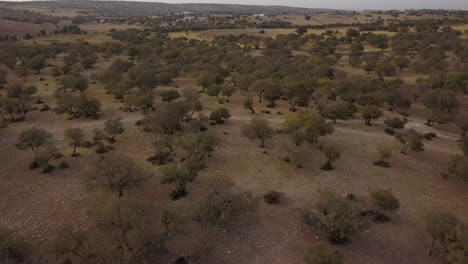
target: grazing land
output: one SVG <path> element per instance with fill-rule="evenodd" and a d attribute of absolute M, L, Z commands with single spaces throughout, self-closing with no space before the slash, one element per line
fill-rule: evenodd
<path fill-rule="evenodd" d="M 207 5 L 84 1 L 42 1 L 20 3 L 0 2 L 0 263 L 193 263 L 354 264 L 369 263 L 468 264 L 468 102 L 468 12 L 437 10 L 379 11 L 359 12 L 280 7 L 205 4 Z"/>

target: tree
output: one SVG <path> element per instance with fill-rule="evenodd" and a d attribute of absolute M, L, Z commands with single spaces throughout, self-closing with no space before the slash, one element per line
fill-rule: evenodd
<path fill-rule="evenodd" d="M 259 102 L 262 102 L 263 96 L 266 90 L 275 85 L 274 81 L 270 79 L 261 79 L 252 83 L 252 84 L 248 89 L 250 92 L 254 93 L 258 96 L 259 100 Z"/>
<path fill-rule="evenodd" d="M 123 124 L 121 120 L 123 118 L 119 117 L 117 118 L 112 118 L 107 120 L 105 124 L 105 129 L 104 127 L 105 132 L 109 134 L 110 135 L 109 142 L 113 143 L 116 141 L 115 138 L 117 134 L 122 134 L 125 130 Z"/>
<path fill-rule="evenodd" d="M 402 70 L 408 67 L 409 63 L 410 63 L 409 59 L 404 56 L 400 56 L 396 58 L 395 57 L 394 61 L 397 66 L 400 70 Z"/>
<path fill-rule="evenodd" d="M 52 136 L 51 134 L 42 129 L 38 128 L 32 127 L 21 132 L 17 140 L 16 147 L 21 150 L 29 148 L 33 152 L 38 148 L 43 145 L 47 142 L 51 140 Z"/>
<path fill-rule="evenodd" d="M 182 161 L 189 160 L 194 160 L 199 161 L 203 160 L 208 153 L 212 151 L 215 146 L 215 142 L 213 138 L 210 134 L 206 133 L 198 132 L 192 132 L 189 131 L 177 133 L 172 139 L 172 143 L 174 147 L 182 158 L 181 159 Z"/>
<path fill-rule="evenodd" d="M 198 174 L 198 170 L 193 170 L 192 165 L 195 165 L 201 161 L 190 160 L 183 163 L 177 164 L 173 164 L 164 169 L 163 176 L 161 180 L 161 184 L 173 184 L 176 186 L 176 190 L 172 191 L 170 195 L 173 200 L 177 200 L 187 195 L 187 184 L 194 181 Z"/>
<path fill-rule="evenodd" d="M 82 94 L 88 87 L 88 82 L 87 78 L 79 74 L 71 74 L 62 78 L 61 81 L 64 90 L 68 90 L 69 89 L 73 91 L 80 91 Z"/>
<path fill-rule="evenodd" d="M 264 92 L 264 98 L 269 102 L 268 107 L 273 108 L 277 105 L 276 104 L 275 102 L 280 99 L 283 94 L 283 90 L 279 83 L 275 82 L 271 82 L 266 88 Z"/>
<path fill-rule="evenodd" d="M 20 84 L 15 84 L 7 87 L 7 98 L 0 98 L 1 100 L 0 104 L 5 112 L 6 112 L 11 116 L 10 121 L 14 122 L 23 121 L 25 118 L 26 114 L 32 110 L 32 104 L 33 96 L 37 91 L 37 87 L 33 85 L 24 86 Z"/>
<path fill-rule="evenodd" d="M 393 135 L 395 129 L 403 129 L 407 122 L 407 120 L 399 117 L 394 117 L 390 118 L 387 118 L 384 122 L 385 126 L 386 124 L 390 135 Z"/>
<path fill-rule="evenodd" d="M 357 207 L 355 202 L 349 200 L 338 196 L 337 194 L 329 192 L 324 192 L 320 194 L 319 199 L 314 208 L 314 210 L 303 210 L 303 216 L 306 223 L 322 230 L 326 233 L 328 240 L 333 244 L 342 244 L 348 241 L 350 236 L 356 233 L 362 224 L 360 215 L 360 211 Z"/>
<path fill-rule="evenodd" d="M 24 64 L 26 63 L 22 63 L 16 66 L 16 74 L 24 81 L 26 81 L 28 76 L 30 73 L 28 65 Z"/>
<path fill-rule="evenodd" d="M 406 155 L 408 150 L 414 151 L 415 152 L 419 152 L 424 151 L 423 135 L 417 132 L 413 129 L 410 129 L 402 133 L 400 133 L 395 137 L 397 141 L 400 145 L 400 151 L 401 153 Z"/>
<path fill-rule="evenodd" d="M 12 236 L 12 234 L 2 227 L 0 227 L 0 262 L 6 264 L 25 263 L 29 261 L 27 259 L 29 254 L 29 250 L 27 246 L 21 242 L 17 242 L 19 240 Z"/>
<path fill-rule="evenodd" d="M 235 86 L 227 85 L 223 85 L 222 87 L 221 94 L 226 97 L 226 102 L 228 102 L 230 101 L 230 97 L 236 92 L 237 88 Z"/>
<path fill-rule="evenodd" d="M 51 141 L 47 141 L 47 142 L 39 147 L 34 153 L 33 160 L 33 164 L 34 164 L 43 169 L 43 173 L 48 173 L 54 169 L 55 167 L 49 164 L 50 160 L 54 157 L 55 157 L 58 152 L 54 145 L 53 145 Z"/>
<path fill-rule="evenodd" d="M 328 124 L 322 116 L 317 113 L 312 112 L 305 110 L 300 111 L 296 112 L 289 115 L 283 124 L 283 132 L 291 137 L 295 144 L 298 145 L 302 144 L 303 142 L 314 143 L 318 142 L 318 137 L 327 135 L 333 133 L 334 129 L 332 125 Z"/>
<path fill-rule="evenodd" d="M 232 116 L 231 115 L 228 109 L 224 107 L 220 107 L 211 112 L 210 117 L 210 119 L 214 121 L 218 124 L 222 124 L 228 119 Z"/>
<path fill-rule="evenodd" d="M 468 127 L 468 116 L 462 115 L 464 114 L 459 114 L 455 119 L 455 123 L 457 126 L 461 131 L 461 139 L 462 139 L 467 135 Z"/>
<path fill-rule="evenodd" d="M 73 119 L 79 118 L 84 115 L 85 117 L 90 118 L 96 119 L 99 117 L 101 104 L 97 98 L 89 97 L 84 94 L 75 95 L 67 93 L 63 93 L 65 94 L 61 94 L 57 100 L 57 113 L 60 114 L 66 113 Z"/>
<path fill-rule="evenodd" d="M 42 68 L 43 69 L 46 65 L 46 57 L 43 55 L 35 55 L 35 56 L 31 58 L 28 62 L 29 67 L 37 72 L 35 73 L 38 74 L 39 74 Z"/>
<path fill-rule="evenodd" d="M 462 139 L 460 145 L 460 147 L 463 152 L 465 156 L 468 156 L 468 135 L 465 135 Z"/>
<path fill-rule="evenodd" d="M 454 92 L 449 90 L 435 89 L 429 92 L 426 97 L 424 101 L 425 106 L 429 109 L 436 112 L 438 111 L 447 113 L 448 114 L 452 113 L 459 105 L 459 103 Z"/>
<path fill-rule="evenodd" d="M 459 179 L 465 182 L 468 182 L 468 157 L 460 155 L 455 155 L 451 160 L 448 167 L 447 171 L 442 175 L 445 177 L 452 177 L 456 179 Z"/>
<path fill-rule="evenodd" d="M 242 132 L 244 136 L 252 140 L 259 139 L 261 143 L 260 143 L 259 147 L 261 148 L 265 148 L 265 142 L 266 140 L 271 138 L 274 133 L 274 129 L 272 128 L 267 120 L 259 116 L 254 116 L 249 122 L 249 124 L 243 128 Z"/>
<path fill-rule="evenodd" d="M 174 217 L 169 212 L 159 210 L 146 196 L 126 196 L 120 198 L 112 197 L 103 201 L 94 202 L 88 212 L 90 223 L 86 231 L 73 231 L 71 227 L 66 227 L 61 230 L 56 238 L 49 243 L 48 248 L 51 255 L 50 263 L 157 263 L 161 262 L 160 255 L 167 253 L 166 244 L 171 238 L 175 225 Z"/>
<path fill-rule="evenodd" d="M 235 193 L 233 189 L 233 184 L 229 182 L 216 180 L 211 184 L 210 189 L 205 192 L 204 196 L 200 201 L 195 208 L 194 219 L 199 223 L 216 227 L 224 227 L 237 219 L 241 218 L 245 221 L 251 214 L 256 204 L 254 199 L 250 193 L 248 192 Z"/>
<path fill-rule="evenodd" d="M 390 167 L 390 164 L 385 160 L 391 158 L 393 150 L 391 146 L 382 144 L 378 144 L 380 145 L 377 145 L 377 151 L 379 156 L 379 160 L 372 163 L 374 164 L 374 165 L 382 167 Z"/>
<path fill-rule="evenodd" d="M 319 112 L 326 118 L 332 120 L 333 123 L 336 123 L 338 119 L 339 120 L 348 120 L 353 118 L 355 113 L 357 110 L 356 106 L 352 103 L 348 102 L 336 101 L 332 101 L 334 102 L 328 102 L 324 105 L 320 106 Z"/>
<path fill-rule="evenodd" d="M 160 93 L 162 100 L 163 101 L 169 103 L 172 101 L 177 99 L 180 98 L 181 95 L 180 94 L 177 90 L 171 89 L 169 90 L 165 90 Z"/>
<path fill-rule="evenodd" d="M 305 260 L 307 264 L 342 264 L 343 262 L 343 257 L 342 253 L 341 253 L 333 247 L 325 243 L 321 242 L 320 242 L 316 244 L 309 250 L 308 251 L 306 255 Z"/>
<path fill-rule="evenodd" d="M 79 128 L 69 128 L 64 131 L 64 135 L 65 139 L 69 144 L 69 145 L 73 147 L 73 152 L 72 157 L 75 157 L 79 155 L 78 153 L 77 155 L 76 148 L 79 146 L 84 142 L 84 138 L 85 138 L 83 130 Z"/>
<path fill-rule="evenodd" d="M 255 111 L 253 107 L 253 101 L 251 96 L 246 96 L 244 102 L 244 108 L 250 110 L 252 114 L 255 114 Z"/>
<path fill-rule="evenodd" d="M 306 33 L 307 33 L 308 30 L 307 27 L 303 26 L 299 26 L 296 30 L 296 33 L 302 36 L 303 35 Z"/>
<path fill-rule="evenodd" d="M 211 85 L 206 88 L 206 91 L 207 95 L 214 97 L 219 100 L 219 97 L 221 92 L 223 88 L 223 86 L 221 85 Z"/>
<path fill-rule="evenodd" d="M 366 105 L 361 108 L 361 114 L 365 121 L 365 124 L 370 126 L 372 121 L 372 120 L 377 119 L 383 115 L 383 113 L 379 106 L 373 105 Z"/>
<path fill-rule="evenodd" d="M 115 193 L 121 198 L 126 193 L 132 190 L 138 189 L 143 187 L 143 183 L 149 178 L 147 172 L 140 167 L 131 159 L 125 156 L 117 155 L 112 156 L 101 159 L 98 163 L 84 172 L 82 177 L 86 185 L 87 185 L 91 188 L 99 188 Z"/>
<path fill-rule="evenodd" d="M 425 218 L 426 229 L 432 238 L 432 242 L 428 254 L 431 255 L 436 242 L 437 242 L 447 251 L 452 239 L 456 236 L 456 230 L 460 223 L 458 219 L 452 214 L 448 212 L 434 210 L 429 214 Z"/>
<path fill-rule="evenodd" d="M 378 189 L 378 190 L 373 191 L 371 192 L 371 196 L 374 206 L 375 206 L 382 210 L 386 211 L 393 212 L 399 209 L 400 208 L 400 204 L 397 198 L 394 197 L 393 193 L 389 190 Z"/>
<path fill-rule="evenodd" d="M 336 145 L 326 145 L 321 147 L 321 150 L 327 159 L 326 163 L 323 165 L 321 169 L 324 170 L 333 170 L 334 168 L 331 163 L 337 160 L 341 157 L 341 152 Z"/>
<path fill-rule="evenodd" d="M 203 105 L 201 101 L 200 100 L 200 95 L 195 88 L 187 88 L 183 90 L 183 100 L 190 108 L 189 119 L 190 117 L 191 119 L 195 112 L 199 112 L 199 111 L 203 110 Z"/>

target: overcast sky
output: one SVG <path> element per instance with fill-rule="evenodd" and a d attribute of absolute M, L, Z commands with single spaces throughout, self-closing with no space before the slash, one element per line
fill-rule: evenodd
<path fill-rule="evenodd" d="M 321 8 L 344 9 L 405 9 L 415 8 L 418 9 L 424 8 L 431 9 L 459 9 L 468 10 L 468 0 L 384 0 L 386 1 L 378 0 L 298 0 L 158 0 L 152 2 L 181 3 L 218 3 L 241 4 L 270 5 L 283 5 L 303 7 Z M 138 0 L 141 1 L 152 1 L 150 0 Z"/>

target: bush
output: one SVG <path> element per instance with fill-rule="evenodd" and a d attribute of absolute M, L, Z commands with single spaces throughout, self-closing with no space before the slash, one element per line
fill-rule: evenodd
<path fill-rule="evenodd" d="M 430 141 L 432 141 L 434 137 L 435 139 L 437 136 L 435 133 L 431 132 L 432 133 L 428 133 L 424 134 L 424 139 Z"/>
<path fill-rule="evenodd" d="M 63 161 L 62 160 L 59 164 L 59 168 L 61 169 L 65 169 L 69 168 L 69 166 L 67 162 Z"/>
<path fill-rule="evenodd" d="M 394 197 L 393 193 L 389 190 L 384 190 L 380 189 L 375 191 L 371 192 L 371 197 L 374 205 L 380 209 L 386 211 L 390 211 L 390 212 L 398 210 L 400 206 L 398 199 Z"/>
<path fill-rule="evenodd" d="M 266 193 L 263 198 L 264 198 L 264 201 L 268 204 L 278 204 L 282 201 L 280 201 L 281 195 L 279 192 L 274 191 L 270 191 Z"/>
<path fill-rule="evenodd" d="M 322 230 L 326 233 L 328 240 L 333 244 L 342 244 L 348 241 L 350 236 L 357 232 L 361 226 L 362 223 L 360 211 L 357 207 L 356 203 L 338 196 L 336 193 L 326 192 L 320 195 L 319 200 L 313 209 L 314 210 L 303 210 L 303 217 L 306 224 L 314 226 Z"/>

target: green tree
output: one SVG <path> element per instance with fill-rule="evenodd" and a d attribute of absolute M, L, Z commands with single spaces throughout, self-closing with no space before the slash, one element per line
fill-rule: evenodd
<path fill-rule="evenodd" d="M 125 131 L 122 121 L 121 122 L 122 118 L 120 117 L 116 118 L 112 118 L 107 120 L 105 124 L 105 129 L 104 127 L 105 132 L 109 134 L 110 135 L 109 142 L 113 143 L 117 140 L 115 140 L 116 135 L 121 134 Z"/>
<path fill-rule="evenodd" d="M 366 105 L 362 107 L 360 111 L 362 116 L 365 121 L 366 126 L 367 125 L 371 125 L 372 120 L 377 119 L 383 115 L 381 108 L 375 105 Z"/>
<path fill-rule="evenodd" d="M 231 117 L 231 115 L 228 109 L 224 107 L 220 107 L 211 112 L 210 117 L 210 119 L 214 121 L 218 124 L 222 124 Z"/>
<path fill-rule="evenodd" d="M 180 98 L 181 95 L 180 94 L 177 90 L 171 89 L 169 90 L 165 90 L 160 93 L 162 100 L 163 101 L 169 103 L 172 101 L 177 99 Z"/>
<path fill-rule="evenodd" d="M 261 143 L 260 143 L 259 147 L 264 149 L 265 145 L 265 141 L 273 136 L 274 132 L 275 132 L 267 120 L 259 116 L 254 116 L 249 122 L 249 124 L 243 128 L 242 133 L 244 136 L 252 140 L 259 139 Z"/>
<path fill-rule="evenodd" d="M 201 161 L 190 160 L 183 163 L 170 165 L 164 169 L 163 176 L 161 180 L 161 184 L 173 184 L 176 186 L 176 190 L 172 191 L 170 195 L 173 200 L 177 200 L 187 195 L 187 184 L 193 182 L 197 176 L 199 168 L 194 169 L 193 165 L 197 166 Z"/>
<path fill-rule="evenodd" d="M 348 120 L 353 118 L 355 113 L 357 110 L 356 106 L 352 103 L 348 102 L 337 101 L 333 101 L 335 102 L 328 102 L 324 105 L 320 106 L 319 109 L 320 113 L 326 118 L 332 120 L 333 123 L 336 123 L 338 119 L 339 120 Z"/>
<path fill-rule="evenodd" d="M 334 129 L 332 125 L 328 124 L 325 120 L 320 114 L 312 112 L 306 110 L 302 110 L 295 113 L 291 113 L 287 118 L 283 124 L 283 132 L 291 137 L 297 146 L 303 143 L 303 142 L 316 143 L 319 136 L 324 136 L 333 133 Z"/>
<path fill-rule="evenodd" d="M 340 149 L 336 146 L 334 145 L 328 144 L 323 146 L 322 145 L 321 150 L 322 152 L 325 156 L 327 160 L 325 164 L 322 166 L 322 170 L 333 170 L 334 168 L 331 163 L 337 160 L 341 157 L 341 153 Z"/>
<path fill-rule="evenodd" d="M 29 148 L 33 152 L 38 148 L 51 140 L 52 136 L 51 134 L 42 129 L 38 128 L 32 127 L 21 132 L 17 140 L 16 147 L 21 150 Z"/>
<path fill-rule="evenodd" d="M 423 135 L 417 132 L 413 129 L 410 129 L 406 131 L 401 133 L 400 133 L 395 137 L 400 146 L 400 149 L 401 153 L 406 155 L 408 150 L 414 151 L 415 152 L 419 152 L 424 151 Z"/>
<path fill-rule="evenodd" d="M 115 155 L 101 159 L 98 163 L 87 170 L 83 173 L 82 177 L 85 184 L 91 188 L 99 188 L 117 194 L 120 198 L 126 193 L 133 190 L 142 188 L 145 181 L 149 178 L 148 173 L 136 164 L 135 161 L 125 156 Z"/>
<path fill-rule="evenodd" d="M 320 193 L 320 197 L 313 210 L 303 210 L 303 216 L 306 223 L 322 230 L 326 233 L 328 240 L 333 244 L 341 244 L 347 242 L 350 236 L 356 233 L 360 229 L 362 222 L 359 209 L 357 207 L 356 203 L 347 199 L 338 196 L 337 194 L 329 192 Z"/>
<path fill-rule="evenodd" d="M 387 118 L 384 122 L 384 123 L 387 127 L 389 130 L 390 134 L 394 135 L 394 130 L 397 129 L 403 129 L 407 122 L 407 120 L 399 117 L 394 117 L 390 118 Z"/>
<path fill-rule="evenodd" d="M 73 147 L 73 152 L 72 157 L 74 157 L 78 156 L 77 152 L 76 151 L 77 147 L 81 145 L 84 141 L 85 137 L 83 130 L 79 128 L 69 128 L 64 131 L 64 137 L 67 142 Z"/>

